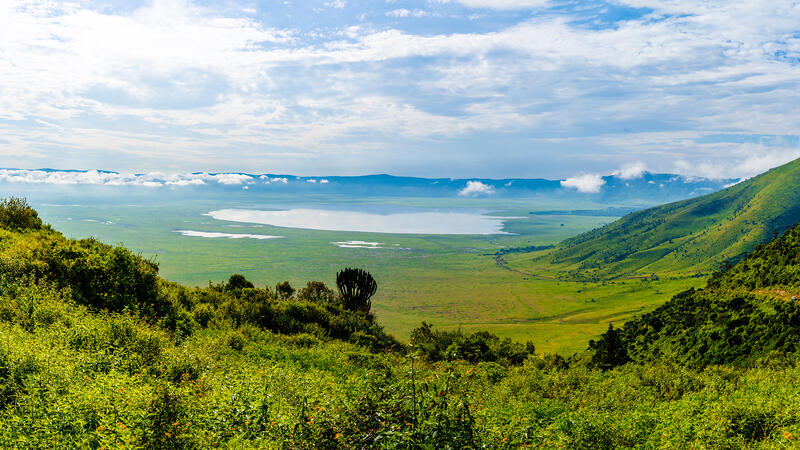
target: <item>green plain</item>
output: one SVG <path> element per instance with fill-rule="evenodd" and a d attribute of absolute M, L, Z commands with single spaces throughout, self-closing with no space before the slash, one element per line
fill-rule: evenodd
<path fill-rule="evenodd" d="M 531 264 L 534 254 L 506 254 L 498 264 L 495 253 L 502 248 L 550 245 L 613 221 L 617 218 L 573 215 L 531 215 L 530 211 L 564 209 L 559 202 L 540 199 L 506 200 L 406 198 L 351 198 L 327 197 L 305 199 L 305 204 L 341 207 L 345 205 L 432 208 L 469 208 L 518 219 L 506 222 L 506 234 L 480 236 L 409 235 L 318 231 L 216 221 L 203 213 L 226 207 L 266 208 L 292 204 L 294 198 L 271 198 L 269 204 L 239 199 L 224 203 L 216 200 L 165 201 L 161 203 L 125 202 L 81 204 L 33 202 L 44 219 L 71 238 L 95 237 L 110 244 L 122 244 L 148 257 L 155 257 L 164 278 L 193 286 L 226 280 L 232 273 L 241 273 L 258 285 L 272 285 L 288 279 L 297 288 L 314 279 L 333 286 L 336 272 L 346 266 L 362 267 L 373 274 L 380 285 L 372 305 L 382 324 L 400 340 L 407 341 L 410 331 L 425 321 L 437 327 L 486 330 L 521 341 L 533 341 L 539 350 L 569 354 L 585 350 L 588 341 L 605 330 L 609 322 L 622 323 L 661 304 L 680 291 L 700 284 L 700 278 L 681 278 L 646 281 L 638 279 L 601 283 L 556 280 L 557 268 Z M 277 235 L 284 238 L 267 240 L 190 237 L 178 234 L 174 230 L 186 230 Z M 380 242 L 383 249 L 341 248 L 332 243 L 353 240 Z M 601 209 L 610 205 L 573 202 L 572 209 Z M 523 267 L 523 273 L 513 270 L 518 266 Z"/>

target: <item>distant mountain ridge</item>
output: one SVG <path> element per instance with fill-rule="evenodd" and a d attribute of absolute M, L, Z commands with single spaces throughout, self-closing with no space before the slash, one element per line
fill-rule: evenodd
<path fill-rule="evenodd" d="M 608 225 L 564 241 L 551 253 L 542 257 L 584 276 L 609 277 L 680 271 L 708 271 L 727 261 L 735 262 L 757 245 L 767 241 L 776 232 L 781 232 L 800 221 L 800 159 L 717 192 L 632 213 Z"/>
<path fill-rule="evenodd" d="M 385 174 L 357 176 L 326 176 L 304 177 L 287 174 L 252 174 L 241 172 L 198 172 L 171 174 L 153 172 L 128 174 L 104 170 L 0 169 L 0 182 L 13 183 L 66 184 L 82 184 L 120 186 L 124 185 L 153 187 L 170 186 L 197 187 L 216 185 L 231 188 L 314 191 L 391 196 L 422 196 L 426 195 L 520 197 L 539 194 L 569 198 L 577 197 L 607 202 L 638 200 L 645 205 L 693 197 L 716 191 L 739 180 L 733 179 L 722 179 L 718 180 L 688 177 L 672 174 L 656 174 L 645 172 L 636 177 L 624 177 L 613 175 L 603 177 L 597 192 L 581 192 L 576 189 L 564 186 L 564 180 L 551 180 L 540 178 L 511 178 L 501 179 L 479 178 L 429 178 L 396 176 Z"/>

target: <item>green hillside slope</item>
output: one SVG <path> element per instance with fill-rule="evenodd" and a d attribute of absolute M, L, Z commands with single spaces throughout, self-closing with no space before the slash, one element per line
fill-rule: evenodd
<path fill-rule="evenodd" d="M 91 240 L 69 240 L 42 223 L 24 201 L 0 201 L 0 448 L 239 449 L 384 449 L 657 448 L 796 448 L 800 429 L 800 367 L 791 361 L 759 358 L 769 364 L 748 368 L 721 366 L 702 370 L 661 361 L 611 368 L 555 355 L 532 354 L 533 346 L 512 343 L 485 332 L 444 331 L 424 325 L 413 332 L 410 346 L 401 345 L 385 334 L 372 313 L 354 309 L 319 282 L 295 292 L 286 282 L 272 288 L 256 287 L 239 275 L 203 288 L 188 288 L 159 279 L 157 265 L 127 250 Z M 661 348 L 696 355 L 694 344 L 715 323 L 718 342 L 731 343 L 758 355 L 771 348 L 792 351 L 799 347 L 793 333 L 800 311 L 785 299 L 798 284 L 800 237 L 797 231 L 708 283 L 708 294 L 742 292 L 754 299 L 730 300 L 730 308 L 704 315 L 703 309 L 674 300 L 664 314 L 627 326 L 617 346 L 594 345 L 595 353 L 617 354 L 627 340 L 634 359 Z M 692 290 L 682 298 L 697 298 Z"/>
<path fill-rule="evenodd" d="M 552 252 L 540 258 L 583 274 L 605 277 L 654 273 L 703 271 L 715 268 L 725 261 L 736 260 L 760 243 L 768 240 L 775 231 L 781 231 L 800 220 L 800 159 L 716 193 L 632 213 L 613 223 L 565 241 Z"/>
<path fill-rule="evenodd" d="M 630 354 L 636 361 L 665 360 L 698 366 L 717 364 L 750 364 L 767 357 L 783 359 L 790 355 L 800 355 L 800 247 L 800 224 L 767 245 L 759 245 L 754 252 L 735 266 L 713 276 L 704 289 L 686 291 L 676 296 L 666 304 L 636 320 L 625 324 L 622 335 Z"/>

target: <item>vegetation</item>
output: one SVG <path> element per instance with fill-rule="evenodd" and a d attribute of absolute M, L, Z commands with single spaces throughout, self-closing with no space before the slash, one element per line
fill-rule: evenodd
<path fill-rule="evenodd" d="M 543 259 L 560 266 L 578 276 L 608 278 L 636 275 L 641 276 L 658 273 L 712 270 L 727 262 L 735 262 L 759 244 L 768 241 L 775 231 L 781 232 L 800 221 L 800 199 L 796 187 L 800 180 L 800 159 L 718 192 L 632 213 L 613 223 L 566 240 Z"/>
<path fill-rule="evenodd" d="M 589 343 L 589 348 L 594 351 L 591 362 L 591 366 L 604 370 L 608 370 L 613 368 L 631 362 L 626 347 L 619 330 L 614 329 L 613 324 L 609 324 L 608 331 L 601 336 L 600 340 L 596 342 L 592 340 Z"/>
<path fill-rule="evenodd" d="M 728 364 L 747 365 L 764 358 L 785 358 L 800 353 L 800 305 L 797 301 L 800 291 L 800 226 L 797 226 L 769 244 L 758 246 L 753 253 L 735 266 L 714 274 L 704 289 L 692 289 L 679 294 L 663 306 L 625 325 L 623 338 L 635 360 L 665 359 L 700 367 L 713 364 Z"/>
<path fill-rule="evenodd" d="M 507 222 L 508 234 L 479 236 L 457 235 L 376 235 L 368 240 L 383 242 L 380 249 L 341 248 L 333 243 L 364 240 L 364 233 L 319 231 L 241 224 L 233 228 L 202 215 L 220 206 L 220 202 L 251 205 L 252 195 L 197 200 L 185 191 L 153 199 L 149 197 L 134 199 L 83 197 L 85 187 L 80 195 L 34 197 L 41 216 L 55 224 L 57 229 L 73 239 L 93 236 L 106 243 L 122 243 L 135 252 L 150 257 L 156 255 L 161 276 L 188 286 L 206 286 L 209 280 L 225 281 L 234 273 L 244 274 L 254 285 L 275 287 L 276 282 L 286 280 L 300 292 L 310 280 L 320 281 L 338 293 L 335 275 L 344 262 L 371 272 L 380 286 L 371 300 L 371 310 L 390 334 L 407 343 L 411 331 L 423 321 L 436 324 L 437 329 L 462 329 L 468 332 L 484 330 L 519 341 L 534 340 L 539 351 L 557 351 L 569 354 L 584 350 L 587 338 L 604 332 L 613 313 L 615 325 L 640 312 L 641 306 L 650 310 L 671 296 L 703 280 L 673 280 L 662 277 L 663 281 L 631 285 L 570 282 L 539 278 L 532 282 L 527 276 L 499 268 L 494 256 L 485 256 L 500 248 L 552 244 L 613 219 L 605 217 L 528 215 L 532 201 L 464 198 L 441 199 L 357 197 L 355 203 L 369 205 L 379 202 L 404 207 L 444 208 L 455 207 L 501 210 L 503 216 L 527 217 Z M 185 237 L 172 231 L 185 229 L 285 236 L 281 239 L 262 240 Z M 553 210 L 563 201 L 535 199 L 535 205 Z M 316 204 L 334 204 L 336 197 L 314 197 Z M 575 202 L 575 208 L 600 208 L 595 203 Z M 288 209 L 296 198 L 282 200 Z"/>
<path fill-rule="evenodd" d="M 662 447 L 771 448 L 796 446 L 800 428 L 800 367 L 792 347 L 793 289 L 799 285 L 796 257 L 800 252 L 800 229 L 794 230 L 708 282 L 708 287 L 679 295 L 663 308 L 619 329 L 612 327 L 585 353 L 569 359 L 534 353 L 533 344 L 523 345 L 483 332 L 436 330 L 426 323 L 415 330 L 408 347 L 388 336 L 369 312 L 344 306 L 345 299 L 319 281 L 296 291 L 286 282 L 276 288 L 258 287 L 241 275 L 200 288 L 189 288 L 158 278 L 158 265 L 122 248 L 91 241 L 72 241 L 49 229 L 20 230 L 3 227 L 0 236 L 0 447 L 104 448 L 486 448 L 555 447 L 578 448 Z M 703 353 L 694 344 L 715 326 L 723 343 L 736 334 L 751 344 L 737 358 L 723 359 L 723 345 Z M 675 358 L 675 354 L 715 356 L 709 360 Z M 703 306 L 699 292 L 719 301 L 710 307 Z"/>
<path fill-rule="evenodd" d="M 411 336 L 411 346 L 429 361 L 434 362 L 445 361 L 462 360 L 473 363 L 484 362 L 499 362 L 505 365 L 521 365 L 527 357 L 535 354 L 535 348 L 533 342 L 527 342 L 525 346 L 513 342 L 508 338 L 502 339 L 495 335 L 485 331 L 477 332 L 467 335 L 460 330 L 454 331 L 434 331 L 431 326 L 423 321 L 422 326 L 412 331 Z"/>
<path fill-rule="evenodd" d="M 43 221 L 38 217 L 38 213 L 28 204 L 26 199 L 12 197 L 0 201 L 0 227 L 12 230 L 37 230 L 43 228 Z"/>
<path fill-rule="evenodd" d="M 369 313 L 371 306 L 370 300 L 377 290 L 377 284 L 372 275 L 362 269 L 347 268 L 336 274 L 336 283 L 341 296 L 343 306 L 348 310 Z"/>

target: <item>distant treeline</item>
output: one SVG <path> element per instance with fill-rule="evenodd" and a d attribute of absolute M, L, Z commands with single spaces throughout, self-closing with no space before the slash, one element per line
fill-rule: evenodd
<path fill-rule="evenodd" d="M 542 246 L 537 246 L 515 247 L 501 249 L 496 252 L 489 254 L 489 256 L 501 256 L 509 254 L 518 253 L 526 253 L 538 251 L 546 250 L 550 249 L 554 247 L 553 245 L 546 245 Z"/>
<path fill-rule="evenodd" d="M 562 215 L 581 216 L 602 217 L 606 216 L 613 217 L 622 217 L 630 213 L 640 210 L 640 207 L 609 207 L 609 208 L 593 210 L 559 210 L 537 211 L 528 212 L 531 215 Z"/>

